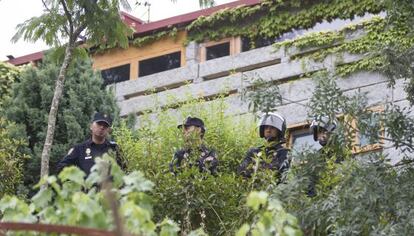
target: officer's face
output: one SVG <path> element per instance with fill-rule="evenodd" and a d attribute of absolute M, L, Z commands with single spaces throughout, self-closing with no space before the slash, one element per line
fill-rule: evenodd
<path fill-rule="evenodd" d="M 264 136 L 266 139 L 273 138 L 277 137 L 278 133 L 278 129 L 275 129 L 277 128 L 271 126 L 265 125 L 264 128 Z"/>
<path fill-rule="evenodd" d="M 325 129 L 318 129 L 317 138 L 319 143 L 323 146 L 325 146 L 327 143 L 329 139 L 330 135 L 330 133 Z"/>
<path fill-rule="evenodd" d="M 187 141 L 199 139 L 201 138 L 201 133 L 202 131 L 200 127 L 192 126 L 192 125 L 190 126 L 183 126 L 183 133 L 185 141 Z"/>
<path fill-rule="evenodd" d="M 110 129 L 109 125 L 105 122 L 99 121 L 101 122 L 93 122 L 90 127 L 91 131 L 93 136 L 100 138 L 106 138 L 106 137 L 110 131 Z"/>

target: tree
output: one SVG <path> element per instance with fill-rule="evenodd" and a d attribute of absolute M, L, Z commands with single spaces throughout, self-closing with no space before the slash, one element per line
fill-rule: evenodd
<path fill-rule="evenodd" d="M 5 194 L 14 194 L 22 183 L 23 171 L 23 163 L 28 156 L 26 154 L 27 140 L 23 137 L 21 137 L 19 128 L 12 122 L 8 121 L 3 117 L 0 116 L 0 140 L 1 138 L 0 147 L 0 177 L 2 181 L 0 183 L 0 198 Z"/>
<path fill-rule="evenodd" d="M 91 118 L 96 111 L 106 112 L 117 118 L 119 110 L 116 105 L 114 97 L 112 93 L 103 87 L 103 81 L 99 73 L 95 72 L 92 68 L 90 60 L 86 59 L 84 60 L 78 60 L 69 68 L 64 85 L 66 89 L 62 94 L 61 103 L 61 107 L 57 115 L 55 138 L 50 157 L 52 170 L 55 165 L 65 154 L 69 150 L 70 146 L 85 139 L 89 134 L 89 125 Z M 25 165 L 26 172 L 25 177 L 25 185 L 30 186 L 34 184 L 38 181 L 38 173 L 42 143 L 46 135 L 47 116 L 53 95 L 53 90 L 55 79 L 59 71 L 59 66 L 48 53 L 41 64 L 37 67 L 30 67 L 22 71 L 18 83 L 15 84 L 11 94 L 12 99 L 7 103 L 5 112 L 8 119 L 15 122 L 23 127 L 24 132 L 28 137 L 30 152 L 33 158 L 27 161 Z"/>
<path fill-rule="evenodd" d="M 47 130 L 43 147 L 41 159 L 41 177 L 49 174 L 49 161 L 55 130 L 59 104 L 63 91 L 64 84 L 68 68 L 72 61 L 75 54 L 85 54 L 86 47 L 78 47 L 81 45 L 97 46 L 102 48 L 115 46 L 128 47 L 128 37 L 133 32 L 122 21 L 119 15 L 119 3 L 129 9 L 128 1 L 124 0 L 106 1 L 108 0 L 81 0 L 77 1 L 65 0 L 56 0 L 48 1 L 42 0 L 45 9 L 45 13 L 38 17 L 33 17 L 22 24 L 18 25 L 18 30 L 12 40 L 16 41 L 22 37 L 26 40 L 35 41 L 39 39 L 43 39 L 47 45 L 64 49 L 64 58 L 57 77 L 52 102 L 50 108 L 47 125 Z M 62 39 L 65 43 L 61 43 Z"/>
<path fill-rule="evenodd" d="M 20 70 L 16 67 L 10 64 L 2 62 L 0 62 L 0 112 L 2 111 L 3 105 L 5 100 L 9 98 L 12 85 L 17 79 L 19 75 Z"/>

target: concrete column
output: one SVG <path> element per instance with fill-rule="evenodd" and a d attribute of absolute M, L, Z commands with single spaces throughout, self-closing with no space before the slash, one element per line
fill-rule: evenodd
<path fill-rule="evenodd" d="M 186 47 L 185 54 L 186 60 L 186 64 L 189 65 L 199 63 L 198 58 L 198 56 L 199 44 L 192 41 Z"/>

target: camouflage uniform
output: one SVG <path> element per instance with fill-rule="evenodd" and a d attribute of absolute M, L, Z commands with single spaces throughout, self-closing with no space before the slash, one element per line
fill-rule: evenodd
<path fill-rule="evenodd" d="M 190 149 L 181 149 L 175 152 L 174 156 L 172 160 L 169 165 L 169 168 L 172 173 L 177 174 L 178 170 L 184 167 L 184 165 L 191 167 L 196 166 L 198 167 L 200 172 L 208 171 L 212 174 L 215 175 L 217 172 L 218 161 L 216 153 L 214 150 L 210 149 L 203 145 L 201 145 L 197 151 L 201 154 L 199 156 L 195 162 L 189 158 L 193 151 Z"/>
<path fill-rule="evenodd" d="M 245 177 L 250 177 L 253 173 L 253 167 L 255 164 L 255 158 L 259 158 L 260 162 L 257 169 L 267 169 L 277 171 L 279 176 L 289 168 L 289 160 L 287 156 L 288 150 L 282 146 L 282 143 L 278 143 L 267 147 L 265 146 L 261 146 L 256 148 L 252 148 L 247 152 L 246 156 L 241 164 L 238 169 L 238 173 Z"/>

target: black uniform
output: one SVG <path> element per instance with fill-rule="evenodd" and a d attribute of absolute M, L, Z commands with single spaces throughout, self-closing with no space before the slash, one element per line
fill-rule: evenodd
<path fill-rule="evenodd" d="M 288 169 L 290 164 L 287 156 L 288 150 L 281 145 L 284 143 L 279 143 L 266 147 L 267 146 L 262 146 L 255 148 L 251 148 L 247 153 L 244 160 L 241 164 L 238 169 L 238 173 L 245 177 L 251 177 L 254 171 L 252 167 L 255 163 L 254 158 L 260 158 L 260 162 L 258 168 L 259 169 L 267 169 L 271 170 L 278 171 L 279 176 Z"/>
<path fill-rule="evenodd" d="M 176 151 L 172 160 L 169 165 L 169 168 L 172 173 L 176 174 L 178 169 L 180 169 L 184 164 L 184 163 L 190 167 L 194 166 L 198 166 L 200 172 L 209 170 L 211 174 L 215 175 L 217 172 L 218 161 L 217 156 L 215 150 L 209 149 L 203 145 L 202 145 L 195 151 L 199 152 L 199 156 L 196 161 L 190 160 L 190 155 L 194 152 L 190 149 L 183 149 Z"/>
<path fill-rule="evenodd" d="M 59 162 L 57 168 L 59 173 L 64 167 L 74 165 L 78 167 L 85 172 L 87 176 L 89 175 L 92 167 L 95 163 L 95 158 L 100 156 L 111 151 L 115 152 L 118 165 L 120 165 L 123 170 L 125 167 L 124 163 L 121 161 L 120 156 L 119 150 L 117 145 L 115 142 L 106 140 L 103 144 L 97 144 L 93 143 L 92 139 L 89 139 L 84 142 L 76 145 L 70 149 L 68 153 L 64 158 L 64 159 Z"/>

